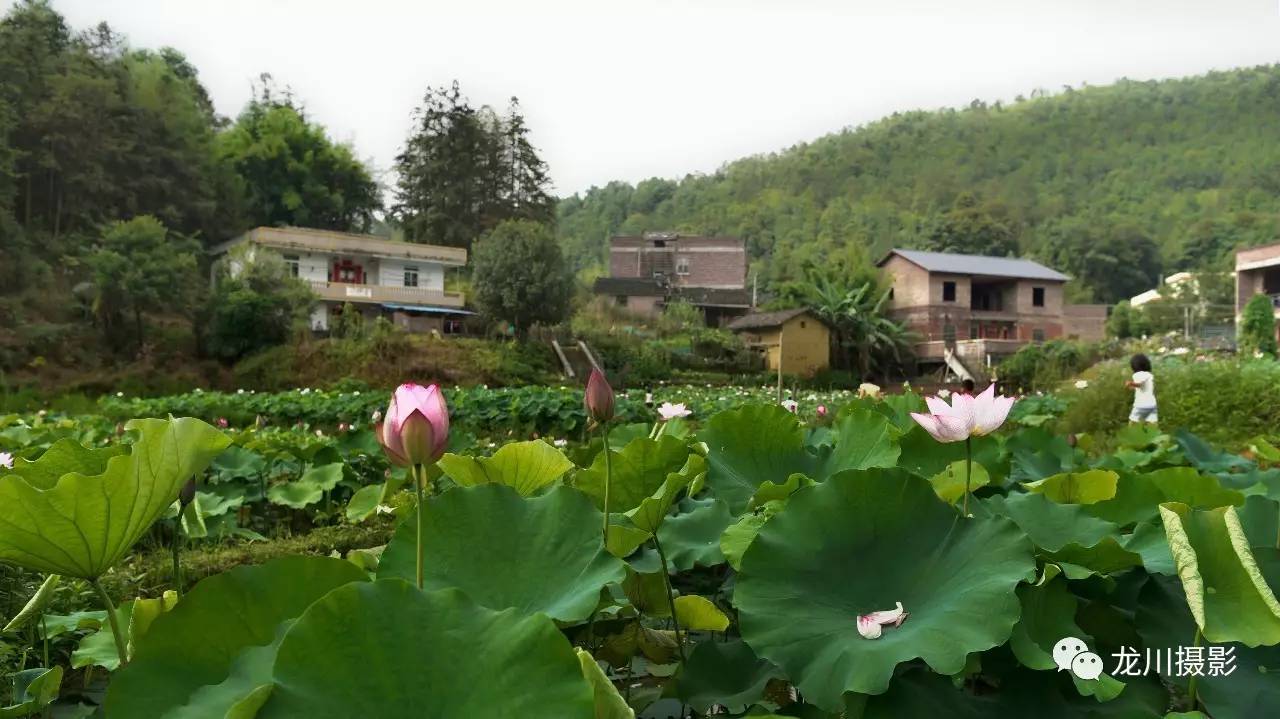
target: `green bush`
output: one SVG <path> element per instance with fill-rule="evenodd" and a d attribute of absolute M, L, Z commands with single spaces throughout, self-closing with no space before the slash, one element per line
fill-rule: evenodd
<path fill-rule="evenodd" d="M 1075 375 L 1098 361 L 1101 354 L 1097 345 L 1077 341 L 1053 340 L 1048 342 L 1028 344 L 1021 348 L 1013 355 L 1005 359 L 998 367 L 997 374 L 1003 385 L 1020 393 L 1049 390 L 1067 378 Z"/>
<path fill-rule="evenodd" d="M 1156 361 L 1154 368 L 1161 429 L 1168 431 L 1184 428 L 1214 443 L 1235 447 L 1255 436 L 1276 436 L 1280 431 L 1280 363 L 1268 360 L 1184 361 L 1175 357 Z M 1085 390 L 1065 390 L 1072 401 L 1058 428 L 1064 432 L 1087 432 L 1116 429 L 1127 422 L 1133 394 L 1124 384 L 1131 374 L 1127 362 L 1110 361 L 1101 364 L 1084 374 L 1090 385 Z"/>

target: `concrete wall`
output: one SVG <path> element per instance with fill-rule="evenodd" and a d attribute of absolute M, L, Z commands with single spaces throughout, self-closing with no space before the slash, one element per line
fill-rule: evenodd
<path fill-rule="evenodd" d="M 929 304 L 929 272 L 897 255 L 893 255 L 885 264 L 882 270 L 887 276 L 893 289 L 893 295 L 888 305 L 891 310 L 925 305 Z"/>
<path fill-rule="evenodd" d="M 1100 341 L 1106 338 L 1106 323 L 1108 306 L 1100 304 L 1069 304 L 1064 306 L 1063 321 L 1063 330 L 1066 337 L 1089 341 Z"/>
<path fill-rule="evenodd" d="M 723 288 L 745 288 L 747 261 L 745 248 L 741 242 L 729 241 L 708 241 L 692 238 L 683 242 L 677 239 L 664 240 L 664 247 L 656 247 L 652 241 L 638 241 L 628 237 L 626 242 L 616 242 L 610 249 L 610 276 L 651 278 L 655 271 L 663 272 L 675 286 Z M 685 275 L 677 272 L 681 260 L 687 260 L 688 271 Z"/>
<path fill-rule="evenodd" d="M 404 286 L 404 273 L 407 266 L 418 267 L 418 288 L 439 291 L 444 291 L 444 269 L 442 265 L 434 263 L 422 263 L 404 260 L 381 259 L 378 267 L 377 284 L 400 287 Z"/>

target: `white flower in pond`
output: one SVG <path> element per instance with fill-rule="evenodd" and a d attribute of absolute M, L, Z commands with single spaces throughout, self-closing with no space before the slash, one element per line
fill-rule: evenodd
<path fill-rule="evenodd" d="M 376 514 L 394 514 L 395 511 L 393 507 L 383 504 L 379 504 L 376 508 Z"/>
<path fill-rule="evenodd" d="M 1163 353 L 1167 352 L 1167 348 L 1166 348 L 1162 346 L 1157 349 L 1157 353 L 1163 354 Z"/>
<path fill-rule="evenodd" d="M 654 401 L 652 393 L 645 393 L 644 400 L 645 405 L 652 405 Z"/>
<path fill-rule="evenodd" d="M 940 388 L 937 392 L 936 396 L 943 399 L 947 399 L 952 394 L 950 390 L 945 388 Z"/>
<path fill-rule="evenodd" d="M 781 402 L 781 406 L 788 411 L 795 414 L 798 410 L 798 402 L 792 399 L 788 399 Z"/>
<path fill-rule="evenodd" d="M 664 402 L 657 410 L 662 420 L 667 421 L 677 418 L 688 417 L 692 412 L 687 409 L 684 403 L 673 404 L 669 402 Z"/>
<path fill-rule="evenodd" d="M 245 394 L 246 391 L 242 388 L 241 388 L 237 390 L 237 394 Z"/>
<path fill-rule="evenodd" d="M 858 388 L 858 396 L 862 397 L 873 398 L 879 397 L 882 391 L 881 387 L 875 384 L 867 382 L 862 382 Z M 909 384 L 904 383 L 904 388 L 909 389 Z"/>
<path fill-rule="evenodd" d="M 318 437 L 324 437 L 323 433 L 321 429 L 316 429 L 315 432 L 315 436 Z"/>
<path fill-rule="evenodd" d="M 901 602 L 897 602 L 895 609 L 878 611 L 863 615 L 857 616 L 857 628 L 862 637 L 869 639 L 877 639 L 881 637 L 884 626 L 900 627 L 910 614 L 905 611 Z"/>
<path fill-rule="evenodd" d="M 353 396 L 360 396 L 360 391 L 356 390 L 358 391 L 353 391 Z"/>
<path fill-rule="evenodd" d="M 382 416 L 382 410 L 374 410 L 371 416 L 371 421 L 376 424 L 381 420 Z"/>
<path fill-rule="evenodd" d="M 1075 388 L 1080 390 L 1087 389 L 1090 383 L 1086 380 L 1082 379 L 1075 382 Z"/>
<path fill-rule="evenodd" d="M 553 443 L 554 446 L 560 448 L 564 447 L 568 445 L 567 439 L 560 438 L 554 440 Z"/>
<path fill-rule="evenodd" d="M 118 391 L 116 394 L 117 398 L 125 396 L 124 395 L 124 393 L 122 391 Z"/>
<path fill-rule="evenodd" d="M 1171 350 L 1170 354 L 1179 356 L 1184 355 L 1189 353 L 1189 348 L 1185 347 L 1178 347 Z"/>
<path fill-rule="evenodd" d="M 13 465 L 14 458 L 12 454 L 8 452 L 0 452 L 0 467 L 11 469 Z"/>

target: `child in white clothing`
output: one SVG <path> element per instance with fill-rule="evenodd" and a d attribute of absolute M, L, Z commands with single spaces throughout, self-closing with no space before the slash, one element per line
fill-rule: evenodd
<path fill-rule="evenodd" d="M 1133 372 L 1131 380 L 1127 381 L 1125 386 L 1135 391 L 1133 406 L 1129 418 L 1130 423 L 1139 423 L 1143 421 L 1154 424 L 1158 422 L 1157 403 L 1154 388 L 1154 376 L 1149 358 L 1143 354 L 1136 354 L 1131 358 L 1130 365 Z"/>

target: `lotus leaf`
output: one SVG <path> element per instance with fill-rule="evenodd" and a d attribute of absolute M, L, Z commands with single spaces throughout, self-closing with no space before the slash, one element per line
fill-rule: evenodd
<path fill-rule="evenodd" d="M 621 451 L 611 451 L 612 475 L 610 490 L 610 512 L 623 512 L 633 509 L 660 489 L 669 474 L 679 472 L 689 458 L 689 449 L 685 443 L 673 437 L 664 436 L 655 441 L 642 436 L 626 444 Z M 590 467 L 579 472 L 574 485 L 591 497 L 596 506 L 602 508 L 606 472 L 603 450 L 595 459 Z"/>
<path fill-rule="evenodd" d="M 63 675 L 63 667 L 58 666 L 51 668 L 36 668 L 19 671 L 13 675 L 14 696 L 18 704 L 0 708 L 0 719 L 14 719 L 35 715 L 54 701 L 58 696 Z"/>
<path fill-rule="evenodd" d="M 33 463 L 20 463 L 0 477 L 0 558 L 37 571 L 94 580 L 117 563 L 177 498 L 182 485 L 193 476 L 200 475 L 216 455 L 230 443 L 225 435 L 199 420 L 186 418 L 170 420 L 133 420 L 125 426 L 139 435 L 126 456 L 107 451 L 81 451 L 64 444 L 52 458 L 52 449 Z"/>
<path fill-rule="evenodd" d="M 673 568 L 684 571 L 696 566 L 712 567 L 725 561 L 720 545 L 720 536 L 733 521 L 726 503 L 718 499 L 706 500 L 684 500 L 680 506 L 689 508 L 685 512 L 668 518 L 659 529 L 658 536 Z"/>
<path fill-rule="evenodd" d="M 601 587 L 624 578 L 624 563 L 604 550 L 600 534 L 601 515 L 586 495 L 571 487 L 559 486 L 537 497 L 524 498 L 513 488 L 496 484 L 454 489 L 430 499 L 426 504 L 425 563 L 425 590 L 457 586 L 482 605 L 495 609 L 515 608 L 526 613 L 543 613 L 563 622 L 585 620 L 595 608 Z M 378 578 L 397 577 L 412 581 L 415 574 L 415 521 L 403 522 L 381 559 Z"/>
<path fill-rule="evenodd" d="M 635 719 L 635 714 L 591 654 L 580 648 L 574 648 L 581 666 L 583 675 L 591 686 L 593 691 L 595 719 Z"/>
<path fill-rule="evenodd" d="M 693 595 L 677 596 L 674 601 L 676 616 L 682 629 L 692 631 L 725 631 L 729 625 L 729 619 L 714 603 L 704 597 Z"/>
<path fill-rule="evenodd" d="M 988 485 L 991 480 L 989 473 L 982 465 L 976 462 L 972 463 L 972 478 L 969 477 L 967 463 L 962 460 L 950 464 L 941 472 L 929 479 L 936 493 L 942 500 L 953 504 L 963 498 L 967 487 L 973 491 Z"/>
<path fill-rule="evenodd" d="M 1114 472 L 1106 470 L 1091 470 L 1083 472 L 1069 472 L 1057 474 L 1044 479 L 1024 484 L 1029 491 L 1043 494 L 1053 501 L 1064 504 L 1092 504 L 1113 498 L 1117 492 L 1118 475 Z"/>
<path fill-rule="evenodd" d="M 438 466 L 460 486 L 473 486 L 489 483 L 501 484 L 512 487 L 522 496 L 531 496 L 562 477 L 574 465 L 560 450 L 540 440 L 509 443 L 503 446 L 491 457 L 474 458 L 455 454 L 445 454 L 439 461 Z"/>
<path fill-rule="evenodd" d="M 954 675 L 964 668 L 968 655 L 1006 642 L 1021 613 L 1015 586 L 1034 575 L 1033 547 L 1014 523 L 999 517 L 963 518 L 936 496 L 926 480 L 896 469 L 841 472 L 823 483 L 796 493 L 784 508 L 765 525 L 744 555 L 735 593 L 743 638 L 757 653 L 782 667 L 811 702 L 829 711 L 838 711 L 846 691 L 874 694 L 886 691 L 896 666 L 920 656 L 937 672 Z M 867 640 L 857 632 L 856 616 L 893 607 L 900 601 L 910 616 L 899 627 L 886 629 L 881 639 Z"/>
<path fill-rule="evenodd" d="M 734 711 L 740 711 L 761 699 L 769 680 L 783 678 L 782 671 L 766 660 L 759 658 L 741 639 L 727 642 L 704 641 L 694 647 L 679 676 L 677 690 L 679 696 L 701 712 L 705 712 L 713 705 L 723 705 Z"/>
<path fill-rule="evenodd" d="M 1192 614 L 1206 639 L 1212 642 L 1239 642 L 1250 646 L 1280 644 L 1280 604 L 1260 571 L 1233 506 L 1207 510 L 1195 510 L 1181 503 L 1165 503 L 1159 506 L 1168 542 Z"/>
<path fill-rule="evenodd" d="M 354 583 L 334 590 L 309 607 L 283 637 L 274 665 L 275 690 L 257 715 L 259 719 L 308 717 L 312 719 L 348 719 L 353 713 L 383 718 L 446 719 L 478 717 L 497 719 L 594 719 L 594 692 L 571 645 L 549 618 L 510 610 L 499 612 L 480 606 L 456 589 L 422 592 L 400 579 L 386 579 L 371 583 Z M 511 489 L 499 486 L 472 490 L 501 489 L 520 499 Z"/>
<path fill-rule="evenodd" d="M 810 451 L 805 443 L 803 430 L 795 415 L 778 406 L 758 405 L 717 413 L 697 436 L 710 447 L 707 483 L 717 497 L 725 501 L 734 515 L 741 514 L 764 482 L 782 484 L 794 474 L 801 473 L 819 481 L 841 470 L 894 466 L 899 456 L 898 437 L 901 433 L 883 414 L 863 409 L 842 415 L 833 428 L 834 448 L 823 447 L 821 452 Z"/>
<path fill-rule="evenodd" d="M 334 588 L 350 582 L 367 582 L 367 575 L 351 563 L 332 557 L 283 557 L 258 566 L 243 566 L 201 581 L 173 609 L 157 618 L 136 648 L 131 664 L 113 675 L 106 700 L 107 714 L 113 717 L 148 719 L 167 717 L 187 719 L 222 719 L 228 708 L 272 680 L 269 671 L 280 624 L 298 617 L 310 604 Z M 257 663 L 259 673 L 236 671 L 246 653 L 260 647 L 272 647 L 270 657 Z M 222 685 L 216 701 L 208 688 Z"/>

